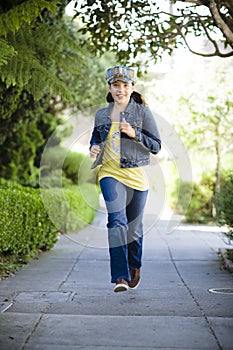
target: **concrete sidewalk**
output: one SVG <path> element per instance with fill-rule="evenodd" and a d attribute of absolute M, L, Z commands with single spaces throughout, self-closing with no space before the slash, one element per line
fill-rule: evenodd
<path fill-rule="evenodd" d="M 34 260 L 24 267 L 14 276 L 0 282 L 1 313 L 0 318 L 0 350 L 74 350 L 78 349 L 93 350 L 125 349 L 129 350 L 176 349 L 216 349 L 233 350 L 233 275 L 221 267 L 218 249 L 226 247 L 217 227 L 181 224 L 174 232 L 166 234 L 167 221 L 163 220 L 155 222 L 152 216 L 145 216 L 145 228 L 144 253 L 141 284 L 137 289 L 122 293 L 114 293 L 110 278 L 109 260 L 105 224 L 105 213 L 99 212 L 93 224 L 87 227 L 78 234 L 62 236 L 52 251 L 41 254 L 38 260 Z M 210 289 L 220 289 L 214 294 Z"/>

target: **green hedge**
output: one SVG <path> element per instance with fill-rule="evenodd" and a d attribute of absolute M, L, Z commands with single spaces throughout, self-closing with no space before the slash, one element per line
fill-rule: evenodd
<path fill-rule="evenodd" d="M 76 232 L 86 225 L 92 222 L 99 204 L 99 194 L 98 187 L 93 184 L 86 184 L 80 187 L 76 186 L 72 186 L 68 188 L 53 188 L 41 190 L 7 183 L 2 183 L 0 190 L 0 256 L 2 263 L 6 257 L 11 257 L 11 261 L 26 261 L 40 250 L 47 250 L 53 247 L 56 241 L 59 232 Z"/>
<path fill-rule="evenodd" d="M 73 182 L 65 176 L 63 174 L 61 170 L 57 169 L 55 170 L 53 170 L 50 174 L 46 176 L 40 177 L 40 187 L 44 189 L 57 188 L 61 188 L 65 187 L 65 188 L 73 185 Z"/>
<path fill-rule="evenodd" d="M 99 206 L 99 187 L 93 184 L 87 183 L 81 186 L 76 186 L 74 185 L 67 188 L 61 189 L 62 188 L 44 189 L 42 190 L 42 194 L 43 202 L 50 218 L 59 231 L 63 233 L 69 233 L 76 232 L 88 224 L 94 219 L 95 213 Z"/>
<path fill-rule="evenodd" d="M 229 229 L 228 230 L 227 236 L 232 240 L 233 240 L 233 173 L 227 173 L 223 178 L 220 191 L 219 193 L 215 194 L 214 201 L 216 209 L 216 215 L 215 219 L 217 223 L 221 226 L 225 226 Z"/>
<path fill-rule="evenodd" d="M 6 185 L 2 185 L 0 191 L 0 210 L 1 214 L 0 219 L 0 255 L 5 254 L 10 255 L 15 259 L 26 259 L 35 254 L 39 250 L 46 250 L 52 247 L 56 241 L 58 232 L 54 225 L 50 220 L 42 202 L 39 189 L 25 188 L 18 185 L 10 186 Z"/>
<path fill-rule="evenodd" d="M 67 179 L 74 184 L 79 185 L 86 183 L 96 183 L 96 175 L 97 169 L 91 169 L 91 165 L 93 161 L 90 157 L 84 154 L 76 152 L 60 146 L 53 147 L 48 147 L 44 152 L 42 161 L 41 166 L 40 187 L 49 187 L 46 185 L 50 184 L 55 188 L 56 184 L 53 180 L 58 182 L 62 180 Z M 59 184 L 57 187 L 61 187 Z"/>

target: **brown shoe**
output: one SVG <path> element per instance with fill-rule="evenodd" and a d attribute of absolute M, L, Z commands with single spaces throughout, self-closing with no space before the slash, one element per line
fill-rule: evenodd
<path fill-rule="evenodd" d="M 141 277 L 140 276 L 140 268 L 130 268 L 131 281 L 128 282 L 129 287 L 132 289 L 134 289 L 139 285 Z"/>
<path fill-rule="evenodd" d="M 119 278 L 116 280 L 116 284 L 114 288 L 114 292 L 120 292 L 127 291 L 129 288 L 128 283 L 125 279 L 121 278 Z"/>

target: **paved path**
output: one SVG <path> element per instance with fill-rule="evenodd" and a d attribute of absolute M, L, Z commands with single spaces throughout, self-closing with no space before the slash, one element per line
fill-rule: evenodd
<path fill-rule="evenodd" d="M 109 274 L 109 260 L 106 239 L 104 213 L 100 212 L 92 225 L 87 227 L 78 234 L 62 236 L 52 251 L 41 254 L 38 260 L 34 260 L 24 267 L 14 276 L 6 280 L 0 281 L 1 312 L 0 317 L 0 350 L 7 350 L 107 350 L 111 349 L 115 350 L 190 349 L 233 350 L 233 294 L 226 291 L 233 291 L 233 275 L 221 267 L 218 248 L 226 247 L 217 228 L 193 225 L 181 225 L 172 233 L 166 234 L 167 221 L 163 220 L 155 223 L 152 216 L 145 216 L 145 233 L 144 255 L 141 284 L 137 289 L 122 293 L 114 293 Z M 211 293 L 209 289 L 225 289 L 225 293 Z"/>

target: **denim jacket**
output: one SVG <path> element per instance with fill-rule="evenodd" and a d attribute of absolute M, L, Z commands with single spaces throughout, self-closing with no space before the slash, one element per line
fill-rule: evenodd
<path fill-rule="evenodd" d="M 136 138 L 131 138 L 124 133 L 120 133 L 120 168 L 130 168 L 148 165 L 150 160 L 150 153 L 157 154 L 161 148 L 161 142 L 159 132 L 151 110 L 147 106 L 135 102 L 132 97 L 125 111 L 120 113 L 120 122 L 124 118 L 136 131 Z M 92 166 L 94 168 L 102 163 L 104 147 L 111 125 L 110 112 L 113 106 L 113 102 L 108 105 L 108 107 L 97 110 L 95 117 L 95 123 L 90 142 L 90 148 L 94 145 L 100 145 L 101 150 Z"/>

